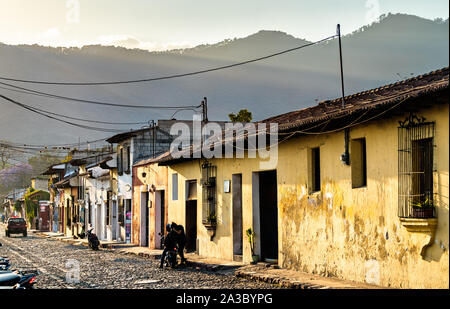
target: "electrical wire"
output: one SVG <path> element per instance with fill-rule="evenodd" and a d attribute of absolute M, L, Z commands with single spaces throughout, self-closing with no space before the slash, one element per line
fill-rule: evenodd
<path fill-rule="evenodd" d="M 16 105 L 33 112 L 41 115 L 45 117 L 65 123 L 74 126 L 90 130 L 106 132 L 113 132 L 117 133 L 119 132 L 123 132 L 123 130 L 119 130 L 103 128 L 82 125 L 64 120 L 51 116 L 36 110 L 22 103 L 20 103 L 10 98 L 0 94 L 0 98 L 2 98 Z"/>
<path fill-rule="evenodd" d="M 95 141 L 90 141 L 75 143 L 60 144 L 46 145 L 42 145 L 30 144 L 28 145 L 24 143 L 8 143 L 4 145 L 11 145 L 19 147 L 27 147 L 31 149 L 34 148 L 44 148 L 63 147 L 78 146 L 82 145 L 91 144 L 97 143 L 102 141 L 106 141 L 107 138 L 102 138 L 104 139 L 93 140 Z M 1 142 L 0 144 L 1 146 Z"/>
<path fill-rule="evenodd" d="M 337 37 L 337 35 L 333 35 L 326 38 L 313 42 L 279 52 L 265 56 L 241 62 L 209 69 L 186 73 L 166 76 L 151 78 L 131 80 L 120 81 L 98 82 L 87 82 L 83 83 L 79 82 L 52 82 L 48 81 L 28 80 L 4 77 L 0 77 L 1 80 L 11 81 L 16 82 L 36 84 L 52 85 L 75 86 L 88 86 L 109 85 L 126 84 L 148 82 L 171 79 L 202 74 L 215 71 L 226 69 L 243 65 L 263 60 L 284 54 L 317 44 L 331 39 Z"/>
<path fill-rule="evenodd" d="M 202 105 L 172 106 L 149 106 L 126 104 L 119 104 L 107 102 L 98 101 L 94 100 L 88 100 L 70 97 L 57 95 L 52 93 L 44 92 L 26 88 L 2 82 L 0 84 L 11 87 L 16 89 L 10 89 L 2 86 L 2 89 L 19 92 L 24 94 L 41 96 L 42 97 L 48 97 L 67 101 L 71 101 L 81 103 L 94 104 L 106 106 L 119 107 L 129 108 L 144 109 L 163 109 L 170 110 L 188 108 L 198 108 Z"/>
<path fill-rule="evenodd" d="M 85 122 L 99 123 L 101 124 L 122 125 L 131 125 L 148 124 L 148 122 L 108 122 L 96 120 L 92 120 L 80 118 L 73 117 L 65 115 L 55 113 L 37 108 L 38 107 L 34 107 L 28 106 L 36 110 L 50 114 L 57 116 L 58 116 L 69 119 L 77 120 Z M 15 91 L 24 93 L 28 93 L 24 91 L 13 90 L 15 89 L 9 89 L 5 87 L 0 87 L 0 89 Z"/>

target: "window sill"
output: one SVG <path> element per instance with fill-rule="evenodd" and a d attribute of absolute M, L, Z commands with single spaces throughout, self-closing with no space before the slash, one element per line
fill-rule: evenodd
<path fill-rule="evenodd" d="M 408 232 L 434 233 L 438 223 L 436 218 L 418 219 L 420 218 L 400 218 L 400 221 L 402 225 L 406 228 Z"/>
<path fill-rule="evenodd" d="M 310 192 L 309 195 L 309 196 L 316 197 L 314 196 L 319 196 L 321 193 L 321 191 L 312 191 L 314 192 Z"/>
<path fill-rule="evenodd" d="M 352 187 L 352 189 L 367 189 L 367 185 L 363 185 L 365 186 Z"/>
<path fill-rule="evenodd" d="M 425 260 L 426 253 L 426 249 L 433 244 L 435 236 L 435 232 L 437 227 L 437 219 L 435 218 L 422 219 L 412 218 L 400 218 L 400 221 L 403 227 L 405 227 L 407 231 L 411 233 L 408 238 L 409 238 L 409 242 L 421 248 L 420 254 Z"/>

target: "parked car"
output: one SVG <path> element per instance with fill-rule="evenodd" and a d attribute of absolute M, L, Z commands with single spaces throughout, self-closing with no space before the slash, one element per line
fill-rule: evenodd
<path fill-rule="evenodd" d="M 8 238 L 12 234 L 23 234 L 24 237 L 28 236 L 27 235 L 27 226 L 26 222 L 24 218 L 9 218 L 7 222 L 7 226 L 5 232 L 5 233 Z"/>

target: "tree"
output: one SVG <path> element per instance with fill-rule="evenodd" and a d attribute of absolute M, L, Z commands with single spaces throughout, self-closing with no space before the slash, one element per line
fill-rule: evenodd
<path fill-rule="evenodd" d="M 231 121 L 234 122 L 251 122 L 252 120 L 252 113 L 250 112 L 246 109 L 241 109 L 236 115 L 233 113 L 231 113 L 228 115 Z"/>
<path fill-rule="evenodd" d="M 30 224 L 32 223 L 34 218 L 38 217 L 39 201 L 42 200 L 49 200 L 50 196 L 51 195 L 47 192 L 43 191 L 37 191 L 34 189 L 30 187 L 31 188 L 28 188 L 27 192 L 24 196 L 25 213 L 27 219 Z"/>
<path fill-rule="evenodd" d="M 22 188 L 28 186 L 30 180 L 32 176 L 32 166 L 28 164 L 24 163 L 20 163 L 18 164 L 0 171 L 0 193 L 6 193 L 11 190 L 15 188 Z"/>
<path fill-rule="evenodd" d="M 51 165 L 59 163 L 61 161 L 59 157 L 47 151 L 44 151 L 39 154 L 28 159 L 28 163 L 31 165 L 33 172 L 34 176 L 38 175 L 45 171 Z"/>
<path fill-rule="evenodd" d="M 13 150 L 8 147 L 9 142 L 2 140 L 0 140 L 0 170 L 1 170 L 5 169 L 8 165 L 9 162 L 13 155 Z"/>

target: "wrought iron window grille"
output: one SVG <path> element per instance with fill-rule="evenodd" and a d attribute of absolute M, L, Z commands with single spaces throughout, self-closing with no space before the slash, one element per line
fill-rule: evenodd
<path fill-rule="evenodd" d="M 204 221 L 209 222 L 216 217 L 216 199 L 217 201 L 216 192 L 216 179 L 217 167 L 212 165 L 211 163 L 203 163 L 202 166 L 202 175 L 201 184 L 203 187 L 202 193 L 203 197 L 203 204 L 206 211 Z"/>
<path fill-rule="evenodd" d="M 402 218 L 435 218 L 435 213 L 433 187 L 434 146 L 435 122 L 427 122 L 425 118 L 411 114 L 403 121 L 399 121 L 398 136 L 398 216 Z"/>

